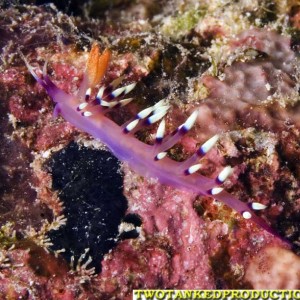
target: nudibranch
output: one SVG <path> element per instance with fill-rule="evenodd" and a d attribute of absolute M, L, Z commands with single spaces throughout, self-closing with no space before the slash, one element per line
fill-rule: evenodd
<path fill-rule="evenodd" d="M 221 186 L 232 172 L 232 167 L 226 166 L 216 178 L 209 178 L 199 173 L 201 166 L 201 160 L 214 146 L 218 142 L 219 136 L 215 135 L 205 142 L 193 155 L 182 162 L 178 162 L 168 157 L 166 151 L 176 144 L 192 128 L 198 117 L 200 111 L 196 110 L 172 133 L 165 136 L 165 116 L 170 106 L 166 100 L 161 100 L 153 106 L 146 108 L 135 115 L 131 120 L 120 126 L 110 119 L 106 114 L 117 107 L 124 106 L 131 102 L 134 98 L 126 98 L 128 94 L 135 88 L 135 83 L 119 87 L 122 81 L 122 77 L 116 79 L 107 86 L 101 86 L 93 100 L 91 96 L 97 84 L 101 82 L 109 63 L 111 52 L 106 49 L 101 55 L 98 44 L 93 44 L 90 52 L 84 77 L 76 95 L 68 94 L 55 85 L 48 76 L 45 65 L 41 76 L 37 75 L 32 66 L 24 59 L 30 72 L 39 84 L 44 87 L 55 103 L 55 115 L 59 115 L 79 129 L 104 142 L 114 155 L 122 161 L 128 163 L 129 167 L 142 176 L 156 178 L 162 183 L 200 195 L 206 195 L 224 203 L 242 215 L 243 219 L 249 219 L 271 233 L 277 235 L 266 221 L 255 214 L 255 210 L 261 210 L 267 208 L 263 204 L 255 202 L 249 204 L 241 201 L 226 191 Z M 155 143 L 150 145 L 138 140 L 134 134 L 143 127 L 159 122 Z"/>

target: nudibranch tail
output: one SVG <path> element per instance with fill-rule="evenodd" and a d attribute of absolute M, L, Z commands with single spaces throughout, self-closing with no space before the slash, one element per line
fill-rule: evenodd
<path fill-rule="evenodd" d="M 121 161 L 127 162 L 132 169 L 143 176 L 157 178 L 161 183 L 169 185 L 201 195 L 210 196 L 224 203 L 242 215 L 243 219 L 250 219 L 270 233 L 275 234 L 266 221 L 256 215 L 254 210 L 261 210 L 267 208 L 262 204 L 254 202 L 250 205 L 241 201 L 234 196 L 225 191 L 222 185 L 232 173 L 232 167 L 226 166 L 215 179 L 202 175 L 199 171 L 202 167 L 201 159 L 215 146 L 219 139 L 219 135 L 215 135 L 208 140 L 189 158 L 182 162 L 178 162 L 168 157 L 167 151 L 180 141 L 183 136 L 194 126 L 199 116 L 199 110 L 195 110 L 174 132 L 166 135 L 166 124 L 165 117 L 171 105 L 166 100 L 162 100 L 150 107 L 144 109 L 124 124 L 120 126 L 106 116 L 107 112 L 130 103 L 133 98 L 125 98 L 134 88 L 136 84 L 132 83 L 118 88 L 124 78 L 120 77 L 107 86 L 101 86 L 98 92 L 94 92 L 95 85 L 102 79 L 107 68 L 111 53 L 106 49 L 101 56 L 98 46 L 94 43 L 87 64 L 87 68 L 77 96 L 69 95 L 58 89 L 48 76 L 45 67 L 42 77 L 38 77 L 28 62 L 24 59 L 29 70 L 36 80 L 42 85 L 57 104 L 55 109 L 68 121 L 78 128 L 101 140 Z M 150 145 L 139 141 L 133 134 L 139 130 L 159 121 L 154 144 Z"/>

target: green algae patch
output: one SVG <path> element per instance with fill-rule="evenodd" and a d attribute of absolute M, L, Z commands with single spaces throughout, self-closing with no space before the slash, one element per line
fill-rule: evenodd
<path fill-rule="evenodd" d="M 192 9 L 185 12 L 179 14 L 173 17 L 170 17 L 166 18 L 164 23 L 162 27 L 161 26 L 161 31 L 164 35 L 168 36 L 173 39 L 176 40 L 182 37 L 190 32 L 206 14 L 206 10 L 203 8 L 200 8 L 196 9 Z"/>
<path fill-rule="evenodd" d="M 15 244 L 17 240 L 16 237 L 16 233 L 14 229 L 13 228 L 13 223 L 9 222 L 7 222 L 7 223 L 1 226 L 0 229 L 0 249 L 4 249 L 9 248 Z"/>

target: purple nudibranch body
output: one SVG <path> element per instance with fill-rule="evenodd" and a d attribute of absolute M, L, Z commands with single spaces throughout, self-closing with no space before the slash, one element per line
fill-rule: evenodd
<path fill-rule="evenodd" d="M 86 70 L 84 78 L 76 96 L 68 94 L 56 86 L 46 74 L 46 65 L 40 78 L 24 58 L 28 69 L 39 84 L 43 86 L 56 104 L 54 114 L 59 115 L 79 129 L 90 134 L 97 139 L 102 140 L 117 158 L 126 163 L 137 173 L 146 177 L 157 178 L 160 183 L 201 195 L 208 195 L 224 203 L 242 215 L 245 219 L 249 219 L 272 234 L 277 235 L 271 227 L 261 218 L 256 215 L 253 209 L 265 209 L 264 205 L 257 203 L 252 203 L 252 210 L 248 204 L 241 201 L 220 187 L 230 174 L 231 167 L 226 167 L 217 178 L 208 178 L 196 172 L 201 167 L 199 161 L 219 139 L 216 135 L 205 143 L 201 147 L 193 156 L 182 162 L 178 162 L 167 157 L 165 151 L 173 146 L 192 127 L 198 116 L 197 110 L 177 130 L 174 134 L 164 137 L 164 116 L 167 112 L 169 105 L 163 100 L 150 108 L 145 109 L 121 127 L 104 115 L 114 107 L 126 105 L 133 99 L 123 97 L 134 88 L 134 84 L 115 89 L 122 79 L 117 79 L 107 87 L 101 87 L 95 100 L 90 101 L 91 90 L 93 86 L 88 84 L 89 70 Z M 152 145 L 145 144 L 134 137 L 134 133 L 144 125 L 153 123 L 162 119 L 157 134 L 156 143 Z"/>

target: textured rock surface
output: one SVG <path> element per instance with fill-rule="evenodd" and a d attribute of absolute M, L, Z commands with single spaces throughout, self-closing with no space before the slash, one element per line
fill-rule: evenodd
<path fill-rule="evenodd" d="M 134 4 L 116 1 L 109 9 L 105 5 L 99 15 L 102 19 L 71 18 L 50 6 L 44 7 L 27 6 L 7 7 L 0 12 L 1 53 L 0 96 L 1 124 L 0 236 L 1 297 L 22 297 L 32 299 L 131 299 L 132 288 L 298 288 L 299 216 L 299 97 L 298 93 L 299 63 L 292 49 L 297 49 L 297 17 L 299 9 L 292 1 L 278 1 L 271 7 L 267 1 L 241 1 L 224 6 L 221 1 L 206 1 L 202 7 L 191 0 L 183 4 L 179 1 L 162 1 L 162 8 L 145 0 Z M 256 201 L 267 205 L 267 209 L 258 213 L 278 231 L 278 235 L 291 241 L 291 246 L 264 231 L 221 204 L 208 197 L 201 197 L 160 185 L 155 179 L 148 179 L 133 173 L 127 166 L 123 164 L 124 180 L 117 188 L 123 187 L 128 203 L 127 213 L 134 214 L 124 219 L 119 230 L 137 238 L 120 241 L 103 259 L 94 263 L 102 266 L 102 273 L 92 275 L 84 264 L 88 257 L 72 269 L 61 254 L 47 254 L 45 250 L 52 248 L 47 234 L 53 230 L 62 230 L 68 221 L 63 218 L 77 206 L 64 209 L 67 204 L 53 185 L 56 177 L 48 162 L 73 141 L 82 147 L 84 153 L 102 153 L 104 145 L 76 129 L 61 118 L 52 119 L 53 104 L 43 89 L 33 81 L 17 51 L 19 46 L 33 66 L 41 66 L 48 60 L 48 70 L 55 83 L 70 94 L 75 92 L 81 80 L 90 43 L 90 36 L 98 40 L 102 48 L 112 48 L 113 58 L 104 82 L 109 82 L 122 74 L 126 74 L 126 80 L 139 82 L 132 96 L 137 100 L 129 106 L 110 115 L 120 125 L 137 112 L 165 97 L 170 101 L 172 108 L 167 118 L 167 130 L 171 131 L 184 121 L 191 110 L 198 106 L 201 112 L 198 124 L 180 143 L 171 149 L 169 155 L 178 161 L 190 156 L 200 144 L 217 132 L 221 135 L 219 143 L 204 159 L 202 173 L 207 176 L 215 176 L 223 166 L 228 164 L 234 167 L 234 173 L 226 183 L 225 188 L 244 202 Z M 139 139 L 151 143 L 155 132 L 155 127 L 137 134 Z M 281 271 L 283 262 L 277 259 L 278 252 L 296 271 L 289 274 Z M 82 200 L 85 194 L 77 194 L 74 186 L 74 203 L 77 196 Z M 81 164 L 93 164 L 93 155 Z M 276 280 L 268 281 L 265 277 L 271 272 Z M 80 237 L 86 232 L 76 225 Z M 75 218 L 84 219 L 82 210 Z M 261 256 L 266 266 L 261 268 Z M 90 10 L 87 14 L 99 16 Z M 170 26 L 175 30 L 170 35 Z M 260 9 L 261 5 L 269 9 Z"/>
<path fill-rule="evenodd" d="M 250 281 L 255 289 L 273 289 L 274 285 L 280 289 L 299 289 L 300 285 L 300 262 L 299 257 L 290 252 L 281 248 L 271 247 L 265 249 L 258 253 L 258 255 L 252 259 L 246 272 L 245 279 Z"/>

